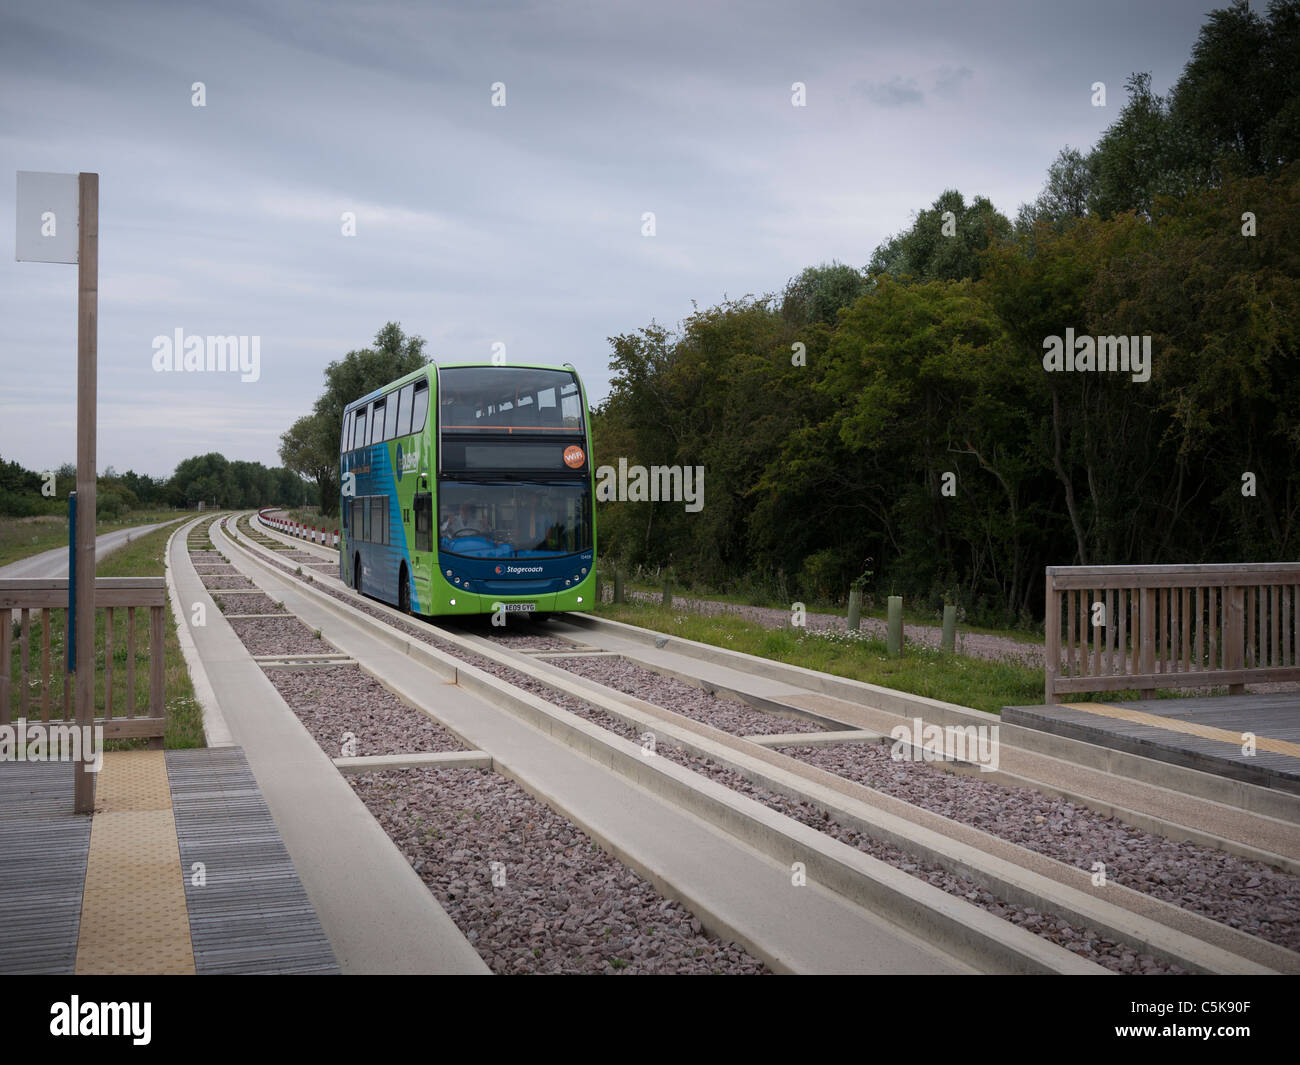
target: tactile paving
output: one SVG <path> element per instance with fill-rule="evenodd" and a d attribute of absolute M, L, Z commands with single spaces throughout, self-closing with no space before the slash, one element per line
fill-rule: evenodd
<path fill-rule="evenodd" d="M 1227 730 L 1194 722 L 1161 716 L 1129 708 L 1103 703 L 1062 703 L 1058 705 L 1075 710 L 1113 719 L 1122 720 L 1227 743 L 1239 748 L 1243 743 L 1243 732 Z M 1257 735 L 1254 741 L 1256 749 L 1300 758 L 1300 744 Z"/>
<path fill-rule="evenodd" d="M 79 974 L 193 974 L 195 970 L 175 826 L 164 753 L 160 751 L 106 752 L 97 784 L 95 812 L 92 822 L 75 971 Z"/>

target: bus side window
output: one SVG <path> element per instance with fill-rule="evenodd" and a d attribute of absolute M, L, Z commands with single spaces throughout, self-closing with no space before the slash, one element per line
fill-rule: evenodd
<path fill-rule="evenodd" d="M 370 444 L 376 444 L 382 442 L 384 438 L 384 403 L 382 399 L 372 405 L 371 414 L 372 422 L 370 438 Z"/>
<path fill-rule="evenodd" d="M 386 402 L 384 440 L 391 440 L 397 436 L 398 408 L 398 393 L 394 392 L 387 395 Z"/>
<path fill-rule="evenodd" d="M 427 382 L 418 382 L 414 394 L 414 402 L 411 426 L 411 433 L 419 432 L 424 428 L 426 416 L 429 404 L 429 392 Z"/>
<path fill-rule="evenodd" d="M 399 393 L 398 416 L 396 434 L 399 438 L 411 435 L 412 406 L 414 387 L 414 382 L 403 387 Z"/>
<path fill-rule="evenodd" d="M 415 524 L 415 551 L 432 551 L 432 493 L 417 493 L 414 498 Z"/>
<path fill-rule="evenodd" d="M 364 446 L 367 442 L 366 432 L 367 420 L 367 408 L 360 408 L 355 414 L 355 426 L 352 447 L 354 450 Z"/>

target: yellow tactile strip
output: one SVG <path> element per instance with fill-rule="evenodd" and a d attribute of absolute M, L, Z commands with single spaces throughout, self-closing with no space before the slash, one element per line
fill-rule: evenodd
<path fill-rule="evenodd" d="M 106 752 L 97 783 L 75 970 L 77 974 L 193 974 L 195 969 L 177 839 L 164 753 L 160 751 Z"/>
<path fill-rule="evenodd" d="M 1156 715 L 1133 709 L 1102 703 L 1060 703 L 1061 706 L 1105 717 L 1133 722 L 1231 744 L 1239 748 L 1243 745 L 1243 733 Z M 1300 758 L 1300 744 L 1272 738 L 1255 736 L 1255 748 L 1259 750 Z"/>

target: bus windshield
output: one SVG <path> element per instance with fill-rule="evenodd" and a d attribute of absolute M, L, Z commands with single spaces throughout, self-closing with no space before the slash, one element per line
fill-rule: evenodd
<path fill-rule="evenodd" d="M 560 370 L 492 366 L 488 367 L 449 367 L 441 369 L 439 377 L 442 431 L 449 433 L 484 431 L 523 431 L 545 433 L 580 432 L 584 429 L 581 394 L 574 373 Z"/>
<path fill-rule="evenodd" d="M 591 548 L 592 538 L 590 487 L 586 482 L 548 483 L 495 483 L 443 481 L 439 486 L 439 547 L 443 552 L 477 558 L 542 558 L 576 553 Z"/>

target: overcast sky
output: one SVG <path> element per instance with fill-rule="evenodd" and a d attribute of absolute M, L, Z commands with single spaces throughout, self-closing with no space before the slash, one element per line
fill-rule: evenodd
<path fill-rule="evenodd" d="M 13 261 L 16 170 L 100 173 L 99 466 L 166 476 L 180 459 L 209 451 L 278 466 L 277 438 L 318 396 L 326 363 L 368 343 L 388 319 L 427 339 L 427 353 L 441 360 L 487 359 L 500 341 L 510 361 L 573 362 L 584 376 L 593 405 L 607 393 L 609 337 L 656 321 L 669 326 L 723 298 L 776 291 L 805 266 L 835 259 L 857 266 L 948 186 L 987 196 L 1008 216 L 1039 192 L 1047 167 L 1062 146 L 1089 147 L 1122 106 L 1127 74 L 1146 69 L 1161 94 L 1177 79 L 1212 0 L 801 2 L 710 3 L 705 0 L 542 4 L 473 0 L 457 5 L 276 0 L 207 3 L 5 0 L 0 18 L 0 453 L 38 471 L 75 458 L 76 267 Z M 154 337 L 184 334 L 259 336 L 261 377 L 153 371 Z M 1093 82 L 1106 83 L 1108 107 L 1091 106 Z M 806 83 L 806 107 L 792 107 L 792 83 Z M 192 83 L 204 82 L 206 107 L 192 106 Z M 342 235 L 344 211 L 356 214 L 356 236 Z M 643 213 L 655 212 L 656 235 L 642 236 Z M 491 105 L 495 82 L 505 83 L 505 108 Z"/>

